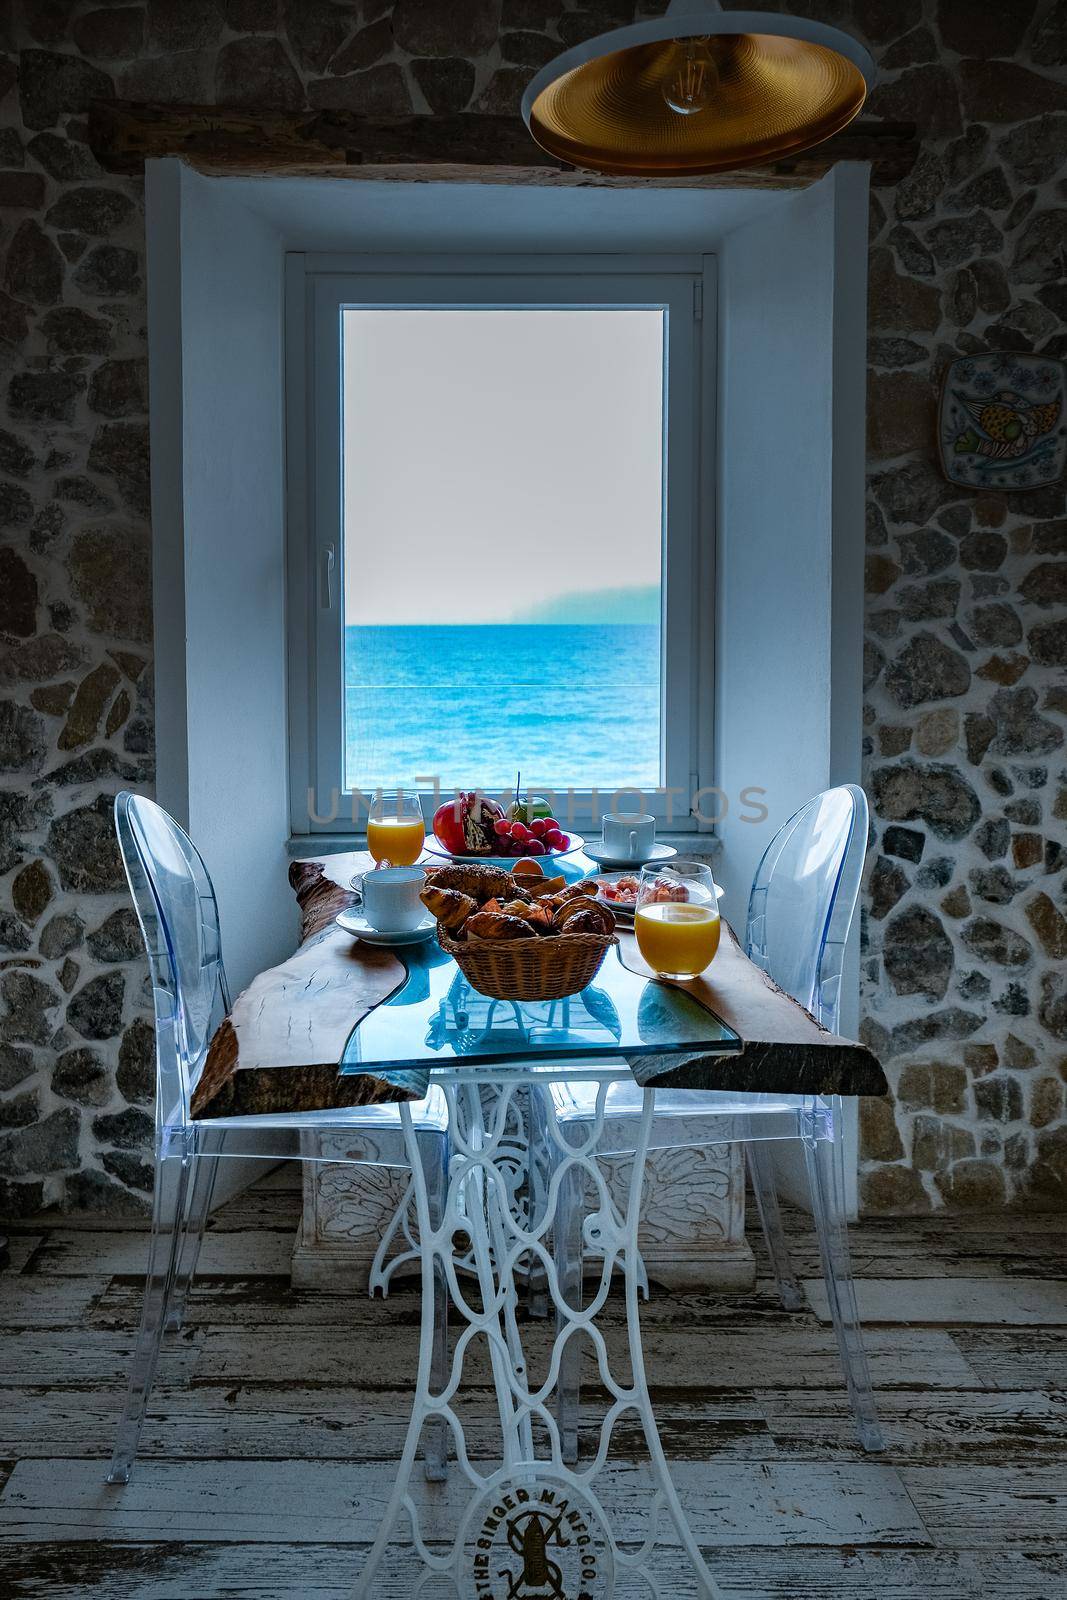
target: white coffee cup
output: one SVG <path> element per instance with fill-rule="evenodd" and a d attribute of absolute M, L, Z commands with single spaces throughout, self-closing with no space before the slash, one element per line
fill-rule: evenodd
<path fill-rule="evenodd" d="M 361 885 L 362 911 L 370 925 L 381 932 L 403 932 L 413 930 L 427 913 L 419 897 L 425 882 L 423 870 L 415 868 L 381 868 L 364 874 Z"/>
<path fill-rule="evenodd" d="M 625 815 L 605 813 L 602 817 L 602 832 L 605 852 L 616 860 L 634 861 L 647 859 L 655 843 L 656 821 L 653 816 L 644 814 Z"/>

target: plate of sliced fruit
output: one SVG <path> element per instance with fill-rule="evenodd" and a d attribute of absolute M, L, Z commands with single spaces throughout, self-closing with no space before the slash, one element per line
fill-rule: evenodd
<path fill-rule="evenodd" d="M 559 857 L 575 853 L 583 848 L 584 840 L 579 834 L 564 829 L 551 814 L 545 802 L 533 796 L 515 800 L 507 809 L 478 791 L 465 791 L 442 803 L 434 814 L 431 835 L 427 836 L 425 848 L 428 853 L 446 860 L 475 860 L 489 863 L 508 862 L 522 858 Z"/>

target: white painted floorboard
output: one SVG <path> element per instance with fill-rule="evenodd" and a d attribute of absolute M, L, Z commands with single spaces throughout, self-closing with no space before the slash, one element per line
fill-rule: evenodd
<path fill-rule="evenodd" d="M 1067 1326 L 1067 1282 L 1020 1277 L 998 1280 L 957 1277 L 949 1279 L 924 1279 L 902 1283 L 900 1279 L 864 1278 L 857 1285 L 860 1315 L 865 1324 L 904 1324 L 958 1326 L 966 1324 L 1024 1326 Z M 804 1280 L 803 1286 L 809 1303 L 822 1323 L 831 1322 L 825 1285 L 821 1280 Z"/>
<path fill-rule="evenodd" d="M 654 1403 L 682 1496 L 725 1600 L 1067 1600 L 1067 1259 L 1063 1218 L 996 1216 L 868 1222 L 852 1230 L 861 1306 L 888 1451 L 867 1457 L 855 1441 L 807 1222 L 788 1219 L 798 1268 L 809 1280 L 809 1309 L 788 1315 L 777 1304 L 763 1259 L 757 1288 L 741 1297 L 654 1294 L 644 1321 Z M 13 1237 L 11 1266 L 0 1274 L 0 1600 L 349 1600 L 386 1497 L 403 1435 L 417 1346 L 418 1292 L 403 1288 L 387 1300 L 290 1290 L 287 1268 L 299 1212 L 298 1168 L 291 1165 L 240 1196 L 213 1218 L 186 1331 L 166 1345 L 131 1485 L 109 1489 L 102 1480 L 135 1336 L 147 1239 L 136 1227 L 32 1226 Z M 621 1423 L 606 1498 L 626 1535 L 641 1536 L 648 1502 L 634 1427 Z M 477 1453 L 491 1451 L 495 1425 L 484 1358 L 472 1350 L 463 1409 Z M 396 1551 L 373 1600 L 413 1600 L 415 1582 L 408 1556 Z M 665 1600 L 688 1600 L 692 1591 L 679 1551 L 665 1548 L 658 1574 Z M 464 1493 L 455 1475 L 444 1489 L 418 1488 L 450 1534 Z M 622 1300 L 613 1296 L 603 1321 L 609 1350 L 623 1354 Z M 523 1324 L 534 1369 L 552 1339 L 545 1325 Z M 605 1404 L 594 1380 L 584 1389 L 583 1416 L 595 1421 Z"/>
<path fill-rule="evenodd" d="M 0 1502 L 0 1540 L 33 1541 L 60 1538 L 112 1538 L 119 1532 L 139 1539 L 217 1541 L 369 1543 L 374 1538 L 389 1497 L 389 1472 L 377 1464 L 286 1461 L 200 1461 L 198 1471 L 186 1463 L 142 1460 L 128 1486 L 105 1485 L 106 1461 L 77 1461 L 23 1460 L 15 1466 Z M 676 1465 L 674 1479 L 698 1541 L 712 1545 L 923 1544 L 931 1542 L 895 1468 L 873 1462 L 840 1464 L 715 1463 Z M 601 1492 L 605 1506 L 623 1527 L 641 1526 L 650 1496 L 642 1468 L 606 1468 Z M 417 1486 L 416 1497 L 429 1536 L 453 1533 L 471 1492 L 457 1472 L 442 1487 Z"/>

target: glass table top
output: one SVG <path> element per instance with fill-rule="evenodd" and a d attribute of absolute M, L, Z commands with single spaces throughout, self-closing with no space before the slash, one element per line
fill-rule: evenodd
<path fill-rule="evenodd" d="M 576 995 L 552 1001 L 490 1000 L 471 987 L 453 960 L 432 940 L 393 952 L 406 964 L 406 977 L 396 991 L 362 1018 L 350 1035 L 340 1067 L 342 1074 L 366 1072 L 414 1087 L 419 1080 L 470 1077 L 473 1067 L 514 1064 L 516 1075 L 550 1075 L 554 1063 L 581 1061 L 577 1070 L 568 1069 L 567 1076 L 618 1076 L 626 1074 L 625 1057 L 706 1051 L 714 1055 L 742 1050 L 742 1039 L 717 1016 L 681 988 L 636 974 L 624 966 L 617 947 L 610 949 L 594 981 Z"/>

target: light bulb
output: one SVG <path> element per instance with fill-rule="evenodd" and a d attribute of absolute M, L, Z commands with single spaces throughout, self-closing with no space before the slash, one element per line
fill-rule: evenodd
<path fill-rule="evenodd" d="M 672 48 L 668 70 L 662 86 L 663 97 L 668 107 L 677 113 L 685 116 L 706 110 L 717 87 L 719 76 L 708 36 L 693 36 L 675 42 Z"/>

